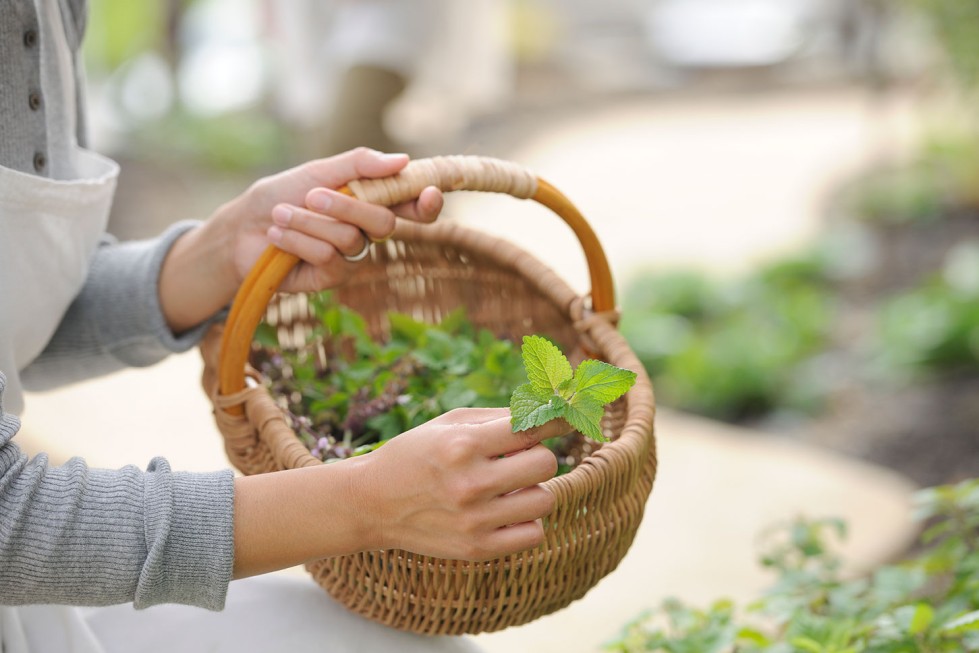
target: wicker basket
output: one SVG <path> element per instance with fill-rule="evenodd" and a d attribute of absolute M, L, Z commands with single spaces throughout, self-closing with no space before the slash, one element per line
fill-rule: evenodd
<path fill-rule="evenodd" d="M 335 292 L 338 299 L 364 316 L 374 337 L 387 336 L 386 313 L 396 311 L 432 321 L 463 305 L 472 324 L 511 339 L 538 332 L 556 340 L 572 358 L 596 357 L 638 373 L 637 385 L 606 411 L 602 430 L 613 440 L 590 453 L 570 472 L 544 484 L 556 496 L 556 509 L 545 521 L 545 543 L 532 550 L 481 563 L 432 558 L 400 550 L 370 551 L 308 563 L 307 570 L 333 597 L 357 613 L 390 626 L 423 634 L 456 634 L 494 631 L 533 620 L 562 608 L 583 595 L 619 564 L 635 537 L 656 472 L 653 393 L 648 376 L 615 327 L 612 281 L 605 256 L 590 227 L 563 195 L 516 164 L 479 157 L 440 157 L 413 162 L 394 178 L 353 182 L 344 190 L 370 202 L 391 205 L 416 197 L 428 184 L 451 190 L 483 190 L 534 199 L 552 209 L 572 227 L 584 248 L 592 279 L 592 308 L 549 269 L 522 250 L 501 239 L 450 223 L 420 225 L 401 220 L 391 240 L 375 245 L 353 278 Z M 254 267 L 235 300 L 224 328 L 214 328 L 203 344 L 205 387 L 216 407 L 215 413 L 231 461 L 245 475 L 319 464 L 289 428 L 273 397 L 261 384 L 245 383 L 257 373 L 247 366 L 253 333 L 263 315 L 278 325 L 279 332 L 303 334 L 309 314 L 301 297 L 275 295 L 276 289 L 297 259 L 271 247 Z"/>

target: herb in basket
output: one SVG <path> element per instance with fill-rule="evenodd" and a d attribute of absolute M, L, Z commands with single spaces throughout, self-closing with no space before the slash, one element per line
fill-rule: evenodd
<path fill-rule="evenodd" d="M 618 399 L 635 384 L 636 373 L 596 360 L 582 361 L 572 375 L 571 363 L 553 343 L 539 336 L 527 336 L 523 338 L 522 356 L 529 382 L 516 388 L 510 400 L 511 422 L 514 431 L 526 430 L 557 418 L 563 418 L 585 436 L 600 442 L 607 441 L 600 428 L 605 405 Z"/>
<path fill-rule="evenodd" d="M 449 314 L 437 324 L 429 324 L 400 313 L 389 313 L 390 338 L 383 343 L 370 338 L 364 318 L 325 294 L 310 297 L 317 324 L 305 347 L 295 350 L 280 350 L 274 328 L 263 322 L 255 334 L 259 347 L 252 358 L 298 435 L 314 456 L 328 462 L 370 452 L 391 438 L 457 407 L 511 407 L 513 431 L 525 430 L 561 416 L 582 433 L 600 442 L 605 440 L 599 427 L 604 405 L 622 395 L 634 382 L 635 374 L 598 361 L 584 361 L 572 375 L 570 363 L 553 343 L 537 335 L 524 338 L 522 353 L 513 342 L 493 336 L 487 329 L 476 330 L 460 309 Z M 543 442 L 559 457 L 559 473 L 567 472 L 591 450 L 575 433 Z"/>

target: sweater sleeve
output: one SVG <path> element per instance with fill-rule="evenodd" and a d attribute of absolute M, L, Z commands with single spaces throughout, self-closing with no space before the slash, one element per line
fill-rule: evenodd
<path fill-rule="evenodd" d="M 222 609 L 233 569 L 233 476 L 230 470 L 214 473 L 175 473 L 164 459 L 155 458 L 145 472 L 131 466 L 115 471 L 90 468 L 78 457 L 59 467 L 50 466 L 44 453 L 30 460 L 11 440 L 21 426 L 17 417 L 2 412 L 2 395 L 6 379 L 0 373 L 0 605 L 40 604 L 101 605 L 133 602 L 138 609 L 162 603 L 181 603 L 215 610 Z"/>
<path fill-rule="evenodd" d="M 196 345 L 211 324 L 222 317 L 220 313 L 204 323 L 182 334 L 174 335 L 167 326 L 159 300 L 158 287 L 163 261 L 176 239 L 198 223 L 186 221 L 173 225 L 157 239 L 119 243 L 106 236 L 94 255 L 84 286 L 65 314 L 56 332 L 40 356 L 19 373 L 23 388 L 38 391 L 112 372 L 125 367 L 153 365 L 172 353 L 185 351 Z"/>

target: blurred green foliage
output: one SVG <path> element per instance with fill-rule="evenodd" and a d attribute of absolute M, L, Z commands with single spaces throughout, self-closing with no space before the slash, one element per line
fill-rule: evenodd
<path fill-rule="evenodd" d="M 830 345 L 830 334 L 836 308 L 829 282 L 829 268 L 823 257 L 816 253 L 771 264 L 748 277 L 731 281 L 718 281 L 696 272 L 678 272 L 640 277 L 628 287 L 623 302 L 622 332 L 654 379 L 658 394 L 666 404 L 719 418 L 737 420 L 763 415 L 777 408 L 809 412 L 819 407 L 824 392 L 823 379 L 806 368 Z"/>
<path fill-rule="evenodd" d="M 834 551 L 833 542 L 846 534 L 845 523 L 835 519 L 797 520 L 767 534 L 767 548 L 760 563 L 778 575 L 772 588 L 755 602 L 741 609 L 729 600 L 719 600 L 703 610 L 674 599 L 666 601 L 658 611 L 646 613 L 625 627 L 621 635 L 608 645 L 606 650 L 624 653 L 960 653 L 979 649 L 979 479 L 958 484 L 928 489 L 916 495 L 917 516 L 925 526 L 915 553 L 903 562 L 882 566 L 863 576 L 851 579 L 842 571 L 841 557 Z"/>
<path fill-rule="evenodd" d="M 157 160 L 170 160 L 177 165 L 191 164 L 229 171 L 259 172 L 283 167 L 288 157 L 288 136 L 286 127 L 261 105 L 214 114 L 203 114 L 192 111 L 180 95 L 177 79 L 184 47 L 181 32 L 191 9 L 202 0 L 145 0 L 137 3 L 120 0 L 99 0 L 91 4 L 84 47 L 85 59 L 93 81 L 110 81 L 98 86 L 118 114 L 126 117 L 122 142 L 127 155 L 137 158 L 144 156 Z M 123 105 L 119 88 L 122 79 L 134 72 L 125 65 L 147 53 L 156 54 L 166 69 L 164 81 L 172 87 L 173 103 L 162 116 L 132 118 Z"/>
<path fill-rule="evenodd" d="M 650 273 L 636 278 L 624 290 L 621 330 L 653 379 L 659 399 L 668 406 L 736 423 L 775 415 L 816 416 L 839 389 L 854 379 L 881 388 L 926 381 L 951 374 L 974 374 L 979 368 L 979 240 L 965 240 L 950 249 L 941 268 L 927 273 L 921 282 L 883 296 L 862 300 L 859 334 L 838 328 L 844 305 L 843 285 L 854 271 L 843 268 L 861 255 L 830 236 L 810 253 L 772 263 L 745 277 L 721 280 L 693 271 Z"/>
<path fill-rule="evenodd" d="M 86 57 L 90 66 L 102 71 L 112 71 L 130 59 L 148 50 L 159 50 L 163 48 L 166 37 L 166 6 L 163 0 L 142 0 L 135 2 L 128 0 L 96 0 L 90 4 L 85 46 Z"/>
<path fill-rule="evenodd" d="M 808 255 L 775 262 L 744 278 L 717 281 L 700 272 L 682 271 L 645 275 L 633 281 L 624 294 L 621 330 L 651 376 L 661 401 L 666 405 L 728 421 L 743 421 L 775 414 L 817 415 L 841 382 L 840 370 L 826 364 L 836 349 L 853 346 L 845 376 L 884 386 L 924 380 L 945 374 L 979 370 L 979 241 L 962 241 L 948 253 L 943 267 L 916 285 L 878 299 L 865 306 L 871 318 L 865 335 L 855 342 L 843 342 L 836 330 L 842 303 L 837 269 L 820 247 Z"/>
<path fill-rule="evenodd" d="M 214 116 L 200 116 L 178 109 L 159 120 L 132 133 L 132 150 L 151 152 L 154 159 L 170 159 L 182 165 L 188 162 L 201 166 L 230 171 L 245 171 L 257 173 L 282 167 L 288 161 L 287 140 L 284 126 L 259 109 L 225 113 Z"/>
<path fill-rule="evenodd" d="M 920 11 L 928 18 L 934 29 L 938 43 L 946 55 L 950 68 L 965 88 L 975 90 L 979 85 L 979 0 L 905 0 L 911 7 Z"/>
<path fill-rule="evenodd" d="M 905 166 L 875 169 L 850 181 L 841 192 L 842 208 L 854 218 L 885 223 L 921 223 L 939 220 L 948 210 L 966 207 L 979 209 L 979 139 L 971 132 L 936 134 L 925 140 L 913 161 Z"/>
<path fill-rule="evenodd" d="M 885 373 L 897 373 L 903 376 L 940 371 L 974 369 L 979 362 L 979 242 L 963 242 L 950 252 L 943 271 L 919 286 L 886 301 L 879 312 L 879 336 L 876 347 L 876 361 Z"/>

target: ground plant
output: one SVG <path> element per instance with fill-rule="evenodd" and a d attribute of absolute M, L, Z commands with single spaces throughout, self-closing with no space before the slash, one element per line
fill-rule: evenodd
<path fill-rule="evenodd" d="M 940 373 L 973 373 L 979 365 L 979 241 L 966 241 L 954 247 L 947 257 L 943 269 L 905 292 L 895 295 L 884 302 L 879 312 L 877 358 L 882 370 L 892 375 L 920 377 Z"/>
<path fill-rule="evenodd" d="M 743 421 L 761 417 L 779 409 L 809 414 L 818 409 L 825 394 L 813 365 L 829 344 L 836 311 L 827 265 L 818 254 L 808 254 L 772 263 L 756 273 L 741 278 L 717 279 L 700 272 L 686 271 L 647 274 L 635 279 L 627 288 L 623 302 L 622 331 L 654 380 L 658 395 L 666 405 L 730 421 Z"/>
<path fill-rule="evenodd" d="M 844 573 L 840 557 L 833 550 L 833 541 L 846 533 L 845 523 L 835 519 L 798 520 L 770 532 L 760 563 L 777 574 L 776 583 L 759 600 L 741 607 L 729 600 L 718 600 L 706 608 L 696 608 L 674 599 L 628 624 L 606 650 L 623 653 L 959 653 L 979 650 L 979 480 L 975 479 L 925 490 L 917 495 L 917 515 L 924 525 L 918 548 L 903 562 L 881 566 L 869 574 L 855 577 Z"/>

